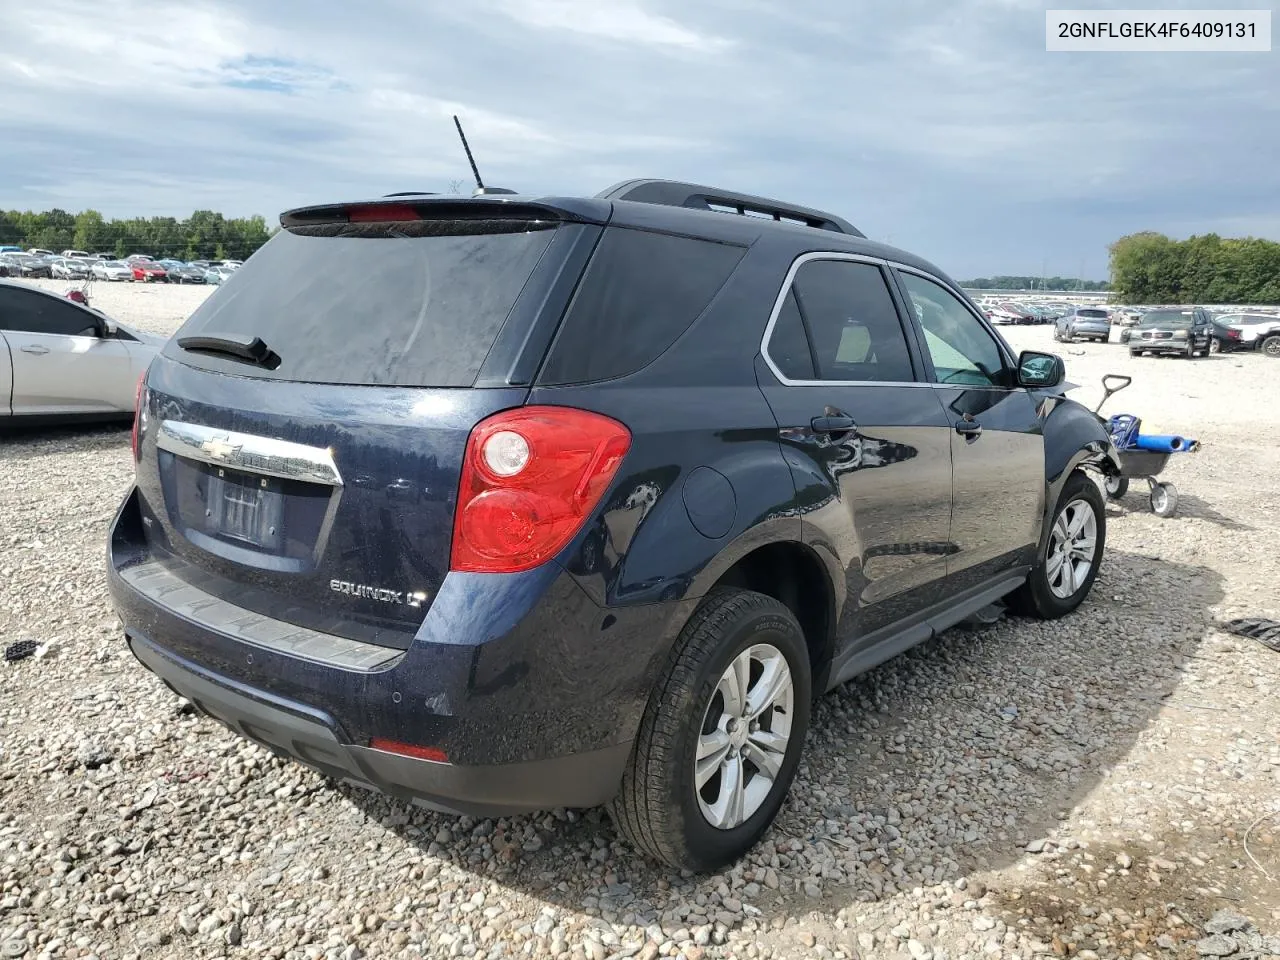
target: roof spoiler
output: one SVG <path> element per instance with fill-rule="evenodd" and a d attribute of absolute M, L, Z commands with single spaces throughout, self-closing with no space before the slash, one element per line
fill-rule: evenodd
<path fill-rule="evenodd" d="M 730 213 L 746 216 L 769 217 L 776 221 L 796 223 L 866 239 L 865 235 L 847 221 L 833 214 L 810 208 L 714 187 L 659 179 L 634 179 L 615 184 L 597 195 L 598 199 L 623 200 Z"/>

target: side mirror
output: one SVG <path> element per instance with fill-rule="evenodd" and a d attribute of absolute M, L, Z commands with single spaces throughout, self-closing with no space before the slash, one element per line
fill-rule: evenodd
<path fill-rule="evenodd" d="M 1018 358 L 1018 386 L 1032 388 L 1045 388 L 1059 386 L 1065 380 L 1065 366 L 1063 360 L 1057 355 L 1033 351 L 1023 351 Z"/>

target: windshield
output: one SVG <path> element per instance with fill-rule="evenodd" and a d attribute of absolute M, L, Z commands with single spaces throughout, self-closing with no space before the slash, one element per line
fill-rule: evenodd
<path fill-rule="evenodd" d="M 1140 321 L 1139 326 L 1144 327 L 1160 326 L 1165 327 L 1190 328 L 1194 319 L 1192 312 L 1176 311 L 1153 311 L 1144 315 Z"/>

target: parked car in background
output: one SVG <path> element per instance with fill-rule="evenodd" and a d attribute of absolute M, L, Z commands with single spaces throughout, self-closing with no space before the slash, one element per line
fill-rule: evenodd
<path fill-rule="evenodd" d="M 87 279 L 90 275 L 90 266 L 87 262 L 67 257 L 54 259 L 51 263 L 51 276 L 56 279 Z"/>
<path fill-rule="evenodd" d="M 205 283 L 205 270 L 179 260 L 167 259 L 157 262 L 166 270 L 168 281 L 172 283 Z"/>
<path fill-rule="evenodd" d="M 9 265 L 9 272 L 11 277 L 26 279 L 52 278 L 52 269 L 51 262 L 41 257 L 24 254 L 5 254 L 4 258 Z"/>
<path fill-rule="evenodd" d="M 203 274 L 206 284 L 219 285 L 234 273 L 234 268 L 222 266 L 212 266 Z"/>
<path fill-rule="evenodd" d="M 91 259 L 91 255 L 84 251 L 67 249 L 62 251 L 60 256 L 64 258 L 83 260 Z"/>
<path fill-rule="evenodd" d="M 156 261 L 137 259 L 130 262 L 134 281 L 151 282 L 161 282 L 169 280 L 166 269 Z"/>
<path fill-rule="evenodd" d="M 108 534 L 107 582 L 131 652 L 174 691 L 242 734 L 330 774 L 469 816 L 608 804 L 619 833 L 650 856 L 682 869 L 711 870 L 743 856 L 775 820 L 801 759 L 814 698 L 1005 597 L 1030 616 L 1061 618 L 1086 599 L 1103 562 L 1107 518 L 1101 489 L 1085 468 L 1118 477 L 1118 460 L 1101 421 L 1065 394 L 1062 359 L 1039 352 L 1014 353 L 949 277 L 919 257 L 872 241 L 834 215 L 693 184 L 632 180 L 591 199 L 406 197 L 285 213 L 280 231 L 235 274 L 236 296 L 210 296 L 167 343 L 139 388 L 134 479 Z M 714 202 L 769 217 L 711 212 Z"/>
<path fill-rule="evenodd" d="M 1222 315 L 1216 318 L 1215 326 L 1219 323 L 1224 324 L 1230 330 L 1238 333 L 1238 348 L 1243 349 L 1256 349 L 1273 358 L 1280 358 L 1280 317 L 1274 315 L 1241 313 Z"/>
<path fill-rule="evenodd" d="M 25 251 L 29 256 L 45 258 L 52 258 L 56 255 L 52 251 L 41 248 L 32 248 Z"/>
<path fill-rule="evenodd" d="M 42 423 L 55 420 L 131 420 L 139 379 L 164 342 L 164 338 L 116 323 L 104 314 L 59 295 L 23 284 L 0 281 L 0 398 L 0 425 L 9 426 Z"/>
<path fill-rule="evenodd" d="M 1189 359 L 1199 356 L 1208 356 L 1212 348 L 1212 325 L 1206 311 L 1198 306 L 1184 309 L 1157 309 L 1146 312 L 1139 323 L 1129 330 L 1128 344 L 1131 356 L 1139 356 L 1144 353 L 1181 355 Z"/>
<path fill-rule="evenodd" d="M 1033 315 L 1019 305 L 1011 302 L 1001 302 L 990 311 L 989 316 L 994 323 L 1005 325 L 1013 324 L 1022 325 L 1031 323 L 1034 319 Z"/>
<path fill-rule="evenodd" d="M 93 255 L 93 259 L 104 261 L 113 261 L 119 259 L 112 253 L 98 253 Z"/>
<path fill-rule="evenodd" d="M 1230 352 L 1241 348 L 1242 335 L 1241 330 L 1230 325 L 1227 321 L 1227 315 L 1210 315 L 1211 333 L 1211 353 Z"/>
<path fill-rule="evenodd" d="M 1078 338 L 1104 342 L 1109 341 L 1112 322 L 1108 312 L 1105 308 L 1078 306 L 1055 321 L 1054 339 L 1063 342 L 1072 342 Z"/>
<path fill-rule="evenodd" d="M 109 281 L 134 281 L 133 267 L 119 260 L 109 260 L 107 261 L 95 261 L 90 268 L 92 277 Z"/>

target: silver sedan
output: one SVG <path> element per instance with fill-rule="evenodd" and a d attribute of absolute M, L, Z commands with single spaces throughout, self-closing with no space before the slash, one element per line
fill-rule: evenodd
<path fill-rule="evenodd" d="M 95 261 L 91 266 L 91 272 L 93 277 L 110 281 L 133 281 L 133 272 L 131 267 L 120 261 L 111 261 Z"/>
<path fill-rule="evenodd" d="M 0 424 L 11 425 L 59 420 L 89 420 L 132 419 L 137 382 L 166 339 L 118 324 L 100 312 L 26 284 L 0 281 Z"/>

